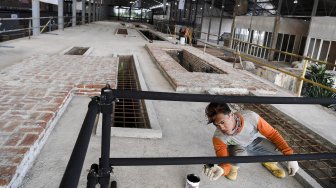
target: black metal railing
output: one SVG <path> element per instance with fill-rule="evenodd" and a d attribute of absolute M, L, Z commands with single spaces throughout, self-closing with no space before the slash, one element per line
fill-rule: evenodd
<path fill-rule="evenodd" d="M 108 84 L 101 91 L 101 97 L 93 97 L 89 104 L 89 108 L 66 169 L 60 185 L 61 188 L 72 188 L 77 187 L 92 131 L 93 125 L 97 118 L 97 114 L 101 112 L 103 114 L 101 152 L 101 157 L 98 164 L 92 164 L 87 179 L 87 188 L 94 188 L 98 183 L 103 188 L 109 187 L 110 183 L 110 174 L 114 166 L 137 166 L 160 165 L 183 165 L 202 164 L 237 163 L 267 162 L 284 161 L 317 160 L 328 159 L 336 159 L 336 153 L 295 154 L 286 156 L 282 155 L 245 156 L 223 157 L 184 157 L 162 158 L 109 158 L 110 154 L 110 141 L 113 105 L 117 102 L 117 98 L 124 98 L 154 100 L 181 101 L 198 102 L 212 102 L 243 103 L 282 104 L 327 104 L 336 103 L 335 99 L 327 98 L 275 97 L 238 96 L 209 95 L 203 94 L 184 94 L 157 92 L 121 90 L 112 90 Z M 116 182 L 112 180 L 111 187 L 116 187 Z"/>

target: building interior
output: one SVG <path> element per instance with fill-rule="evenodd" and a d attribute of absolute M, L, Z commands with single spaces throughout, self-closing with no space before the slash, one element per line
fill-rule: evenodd
<path fill-rule="evenodd" d="M 158 187 L 177 188 L 197 186 L 213 188 L 224 187 L 336 187 L 336 0 L 0 0 L 0 187 L 12 188 L 67 187 L 124 187 L 154 188 Z M 298 162 L 299 168 L 295 175 L 291 176 L 287 168 L 290 160 L 269 158 L 264 161 L 256 155 L 255 163 L 246 158 L 240 158 L 238 175 L 234 181 L 223 174 L 218 180 L 212 181 L 204 170 L 207 161 L 218 161 L 213 139 L 220 128 L 213 122 L 209 124 L 205 111 L 210 102 L 226 101 L 234 115 L 251 110 L 270 124 L 294 152 L 283 156 Z M 277 162 L 285 172 L 285 178 L 275 177 L 263 166 L 263 162 Z M 197 176 L 196 184 L 190 183 L 189 175 Z"/>

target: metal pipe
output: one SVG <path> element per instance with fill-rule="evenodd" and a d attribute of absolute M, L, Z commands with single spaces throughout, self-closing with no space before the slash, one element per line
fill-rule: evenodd
<path fill-rule="evenodd" d="M 64 188 L 70 188 L 77 187 L 82 168 L 85 158 L 90 139 L 97 113 L 99 113 L 99 108 L 98 97 L 93 97 L 88 106 L 88 110 L 80 131 L 78 136 L 73 150 L 69 161 L 59 187 Z"/>
<path fill-rule="evenodd" d="M 217 157 L 187 157 L 153 158 L 110 158 L 110 166 L 140 166 L 161 165 L 186 165 L 205 164 L 209 164 L 232 163 L 247 163 L 266 162 L 289 161 L 313 160 L 330 159 L 336 159 L 336 153 L 320 153 L 316 154 L 304 154 L 282 155 L 271 155 L 249 156 L 239 156 Z"/>
<path fill-rule="evenodd" d="M 153 100 L 179 101 L 200 102 L 214 102 L 237 103 L 252 104 L 250 103 L 257 104 L 336 104 L 336 98 L 313 98 L 307 97 L 303 98 L 299 97 L 272 97 L 250 96 L 225 96 L 221 95 L 199 94 L 184 94 L 176 93 L 160 92 L 142 91 L 120 90 L 113 90 L 113 94 L 118 98 L 140 99 Z"/>
<path fill-rule="evenodd" d="M 335 88 L 331 88 L 316 82 L 309 80 L 310 79 L 301 78 L 301 76 L 296 75 L 288 71 L 283 70 L 278 68 L 274 66 L 268 65 L 267 63 L 263 63 L 258 61 L 254 59 L 241 54 L 240 55 L 240 56 L 246 59 L 251 61 L 262 65 L 279 71 L 294 77 L 309 83 L 314 84 L 312 85 L 318 86 L 333 92 L 336 93 L 336 89 Z M 336 102 L 334 101 L 331 101 L 328 103 L 325 104 L 332 104 Z M 334 98 L 333 100 L 335 100 Z"/>
<path fill-rule="evenodd" d="M 299 55 L 292 53 L 288 52 L 284 52 L 280 50 L 269 48 L 271 47 L 257 45 L 257 44 L 247 42 L 236 39 L 233 40 L 236 41 L 252 45 L 263 48 L 274 51 L 274 52 L 283 53 L 283 54 L 292 56 L 300 58 L 305 59 L 319 63 L 328 65 L 336 67 L 336 65 L 328 62 L 315 59 L 314 59 L 310 57 Z"/>
<path fill-rule="evenodd" d="M 308 60 L 304 60 L 304 67 L 302 72 L 301 79 L 298 90 L 297 96 L 300 97 L 301 95 L 302 88 L 303 84 L 303 80 L 305 77 L 306 72 L 308 64 Z"/>
<path fill-rule="evenodd" d="M 109 163 L 110 151 L 110 142 L 111 132 L 113 104 L 114 97 L 113 96 L 112 90 L 109 85 L 108 86 L 102 89 L 101 96 L 101 111 L 103 115 L 102 130 L 102 134 L 101 155 L 101 159 L 100 163 L 102 172 L 102 176 L 100 184 L 101 184 L 101 188 L 107 188 L 109 184 L 110 177 L 110 173 L 111 171 Z"/>

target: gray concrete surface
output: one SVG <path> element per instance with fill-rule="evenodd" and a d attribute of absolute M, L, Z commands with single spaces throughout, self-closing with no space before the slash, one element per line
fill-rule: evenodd
<path fill-rule="evenodd" d="M 213 127 L 206 126 L 203 114 L 203 110 L 206 104 L 202 103 L 162 102 L 156 102 L 157 113 L 161 124 L 163 128 L 163 139 L 157 139 L 121 138 L 111 137 L 111 157 L 175 157 L 212 156 L 214 155 L 211 142 Z M 243 164 L 240 170 L 239 176 L 237 181 L 232 181 L 222 178 L 217 181 L 211 182 L 201 173 L 202 165 L 172 166 L 125 167 L 116 167 L 111 178 L 117 181 L 119 187 L 137 187 L 141 188 L 162 187 L 184 187 L 186 173 L 195 173 L 201 177 L 201 187 L 258 187 L 302 187 L 294 178 L 290 177 L 283 179 L 278 179 L 274 177 L 265 169 L 259 164 Z M 32 169 L 25 178 L 23 186 L 27 188 L 58 187 L 66 166 L 81 125 L 85 116 L 89 99 L 85 97 L 75 97 L 70 103 L 68 108 L 51 135 L 36 161 Z M 100 136 L 92 136 L 87 155 L 81 175 L 79 187 L 86 187 L 86 175 L 91 164 L 97 162 L 100 155 Z"/>
<path fill-rule="evenodd" d="M 38 54 L 57 54 L 72 46 L 87 46 L 95 48 L 90 55 L 97 56 L 112 56 L 116 54 L 135 54 L 138 58 L 141 70 L 149 91 L 175 92 L 152 61 L 144 46 L 146 42 L 135 30 L 128 29 L 129 34 L 139 36 L 129 38 L 113 34 L 116 28 L 120 27 L 119 23 L 99 22 L 93 24 L 52 32 L 59 35 L 51 35 L 43 34 L 30 40 L 26 38 L 6 42 L 2 44 L 16 47 L 14 49 L 4 48 L 0 50 L 0 69 L 19 62 L 23 59 Z M 215 127 L 205 126 L 204 108 L 207 103 L 193 103 L 154 101 L 153 105 L 162 129 L 162 139 L 121 138 L 111 137 L 111 157 L 169 157 L 214 156 L 211 138 Z M 195 173 L 201 177 L 201 187 L 303 187 L 294 178 L 290 177 L 283 179 L 276 179 L 259 164 L 245 164 L 241 167 L 237 181 L 229 181 L 225 177 L 211 183 L 201 172 L 202 165 L 171 166 L 135 167 L 116 167 L 112 179 L 117 180 L 119 187 L 184 187 L 186 174 Z M 33 167 L 27 175 L 22 187 L 58 187 L 86 112 L 89 98 L 85 97 L 75 97 L 71 102 L 50 136 L 40 154 L 36 160 Z M 92 136 L 82 173 L 79 187 L 85 187 L 87 171 L 91 164 L 98 161 L 100 153 L 100 136 Z"/>

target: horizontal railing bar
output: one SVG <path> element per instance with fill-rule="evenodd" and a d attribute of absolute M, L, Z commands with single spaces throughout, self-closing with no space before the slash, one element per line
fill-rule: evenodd
<path fill-rule="evenodd" d="M 141 91 L 119 90 L 113 90 L 115 97 L 120 98 L 146 99 L 151 100 L 159 100 L 174 101 L 197 102 L 216 102 L 233 103 L 237 103 L 268 104 L 336 104 L 336 98 L 320 98 L 298 97 L 275 97 L 253 96 L 229 96 L 221 95 L 199 94 L 191 94 L 173 93 L 163 92 Z"/>
<path fill-rule="evenodd" d="M 266 162 L 289 161 L 313 160 L 328 159 L 336 159 L 336 153 L 320 153 L 318 154 L 304 154 L 282 155 L 272 155 L 250 156 L 239 156 L 217 157 L 173 157 L 151 158 L 110 158 L 110 166 L 140 166 L 161 165 L 185 165 L 208 164 L 233 163 L 247 163 Z"/>

